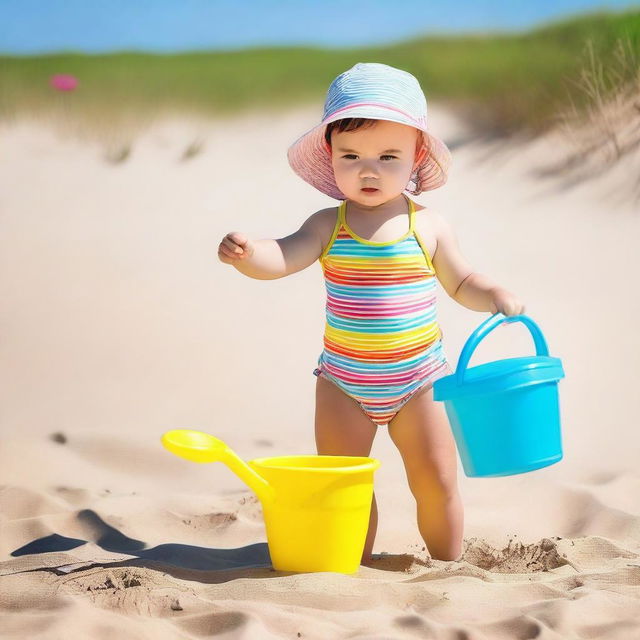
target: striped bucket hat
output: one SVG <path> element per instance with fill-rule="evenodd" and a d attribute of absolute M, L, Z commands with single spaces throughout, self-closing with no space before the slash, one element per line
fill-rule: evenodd
<path fill-rule="evenodd" d="M 445 143 L 427 130 L 427 106 L 426 99 L 417 79 L 408 72 L 380 63 L 358 63 L 334 79 L 327 92 L 322 121 L 295 141 L 288 149 L 288 161 L 295 173 L 320 191 L 338 200 L 347 199 L 336 184 L 331 161 L 331 150 L 324 137 L 326 128 L 329 123 L 346 118 L 365 118 L 391 121 L 415 127 L 422 132 L 425 146 L 428 152 L 412 174 L 405 190 L 414 195 L 440 187 L 446 182 L 448 169 L 451 162 L 451 154 Z"/>

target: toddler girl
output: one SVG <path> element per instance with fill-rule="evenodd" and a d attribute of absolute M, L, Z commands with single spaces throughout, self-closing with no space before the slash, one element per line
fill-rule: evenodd
<path fill-rule="evenodd" d="M 433 401 L 432 382 L 452 372 L 443 349 L 442 334 L 436 318 L 436 277 L 450 297 L 470 309 L 513 316 L 524 311 L 523 305 L 514 295 L 474 270 L 460 253 L 454 232 L 444 216 L 413 201 L 404 192 L 417 195 L 445 184 L 451 154 L 443 142 L 427 130 L 427 103 L 417 79 L 409 73 L 380 63 L 359 63 L 333 80 L 328 90 L 322 122 L 299 138 L 288 150 L 289 164 L 300 177 L 341 204 L 314 212 L 296 232 L 284 238 L 255 240 L 238 231 L 227 234 L 218 247 L 219 260 L 256 279 L 280 278 L 302 270 L 319 260 L 325 277 L 327 295 L 324 346 L 316 367 L 315 439 L 318 455 L 369 456 L 378 426 L 385 424 L 402 457 L 410 489 L 417 502 L 417 525 L 432 558 L 455 561 L 462 554 L 463 508 L 457 485 L 456 447 L 443 403 Z M 377 506 L 374 493 L 367 537 L 361 562 L 370 563 L 377 526 Z"/>

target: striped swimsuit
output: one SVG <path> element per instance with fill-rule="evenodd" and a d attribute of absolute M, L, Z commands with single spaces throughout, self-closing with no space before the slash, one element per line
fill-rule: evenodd
<path fill-rule="evenodd" d="M 430 256 L 414 225 L 415 211 L 413 202 L 407 197 L 409 205 L 409 229 L 402 238 L 391 242 L 372 242 L 359 237 L 349 227 L 346 221 L 346 200 L 340 205 L 332 237 L 319 259 L 323 270 L 327 292 L 324 346 L 313 375 L 322 375 L 333 382 L 358 404 L 375 425 L 387 425 L 404 404 L 419 390 L 430 387 L 436 379 L 452 372 L 442 346 L 442 334 L 436 319 L 436 275 Z"/>

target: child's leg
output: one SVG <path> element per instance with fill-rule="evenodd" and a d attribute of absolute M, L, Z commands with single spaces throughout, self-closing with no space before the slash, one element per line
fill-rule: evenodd
<path fill-rule="evenodd" d="M 432 558 L 443 560 L 454 560 L 461 556 L 464 518 L 462 502 L 457 485 L 457 462 L 455 442 L 443 403 L 433 401 L 433 388 L 426 391 L 420 391 L 403 406 L 390 422 L 388 428 L 390 436 L 398 448 L 402 456 L 410 488 L 417 502 L 418 527 Z"/>
<path fill-rule="evenodd" d="M 336 455 L 369 456 L 375 435 L 378 427 L 374 424 L 353 399 L 349 397 L 332 382 L 320 375 L 316 381 L 315 436 L 318 455 Z M 365 564 L 370 562 L 373 545 L 377 529 L 377 506 L 374 493 L 367 536 L 361 562 Z"/>

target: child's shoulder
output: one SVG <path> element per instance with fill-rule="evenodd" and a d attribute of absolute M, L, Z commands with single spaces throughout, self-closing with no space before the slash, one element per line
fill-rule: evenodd
<path fill-rule="evenodd" d="M 416 213 L 414 221 L 415 228 L 418 233 L 423 244 L 429 252 L 430 256 L 433 258 L 437 250 L 441 215 L 436 209 L 430 206 L 426 207 L 414 202 L 414 206 Z"/>
<path fill-rule="evenodd" d="M 323 251 L 333 234 L 337 219 L 338 207 L 334 206 L 321 209 L 311 214 L 302 225 L 302 229 L 312 232 L 315 237 L 320 241 L 322 251 Z"/>
<path fill-rule="evenodd" d="M 444 217 L 438 210 L 438 209 L 431 206 L 426 207 L 417 203 L 414 203 L 414 207 L 416 212 L 415 223 L 419 231 L 426 235 L 437 235 L 437 232 L 443 223 Z"/>
<path fill-rule="evenodd" d="M 315 218 L 318 224 L 329 224 L 327 223 L 335 224 L 337 217 L 339 206 L 333 206 L 321 209 L 317 211 L 310 216 L 311 218 Z"/>
<path fill-rule="evenodd" d="M 333 232 L 337 220 L 338 210 L 338 206 L 334 206 L 321 209 L 310 215 L 307 221 L 321 238 L 330 238 Z"/>

